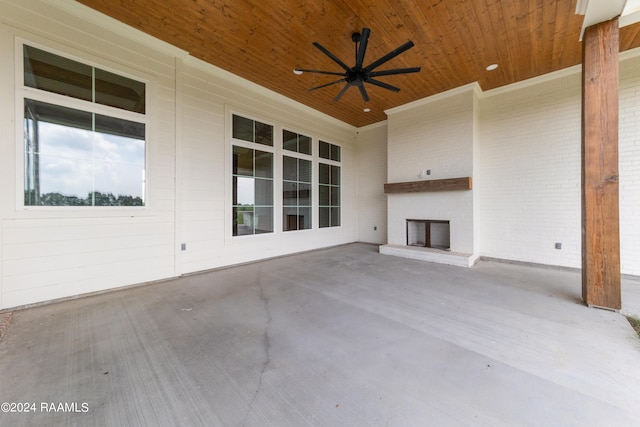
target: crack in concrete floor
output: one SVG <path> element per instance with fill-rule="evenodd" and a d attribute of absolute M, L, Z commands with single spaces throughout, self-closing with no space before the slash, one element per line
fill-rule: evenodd
<path fill-rule="evenodd" d="M 248 405 L 248 409 L 241 426 L 244 427 L 254 408 L 254 404 L 263 386 L 264 375 L 271 362 L 271 339 L 269 333 L 270 325 L 271 327 L 272 317 L 269 306 L 269 300 L 265 293 L 264 287 L 261 281 L 262 270 L 262 266 L 258 265 L 256 274 L 255 285 L 259 291 L 258 295 L 266 314 L 266 324 L 263 332 L 262 339 L 265 356 L 265 359 L 262 365 L 258 380 L 258 383 L 251 399 Z"/>

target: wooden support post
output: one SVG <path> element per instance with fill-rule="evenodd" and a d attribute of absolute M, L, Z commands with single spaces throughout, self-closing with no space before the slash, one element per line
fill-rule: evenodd
<path fill-rule="evenodd" d="M 621 309 L 621 294 L 619 214 L 618 141 L 619 65 L 619 37 L 618 18 L 585 28 L 583 40 L 582 94 L 582 293 L 585 303 L 591 306 L 613 309 Z"/>

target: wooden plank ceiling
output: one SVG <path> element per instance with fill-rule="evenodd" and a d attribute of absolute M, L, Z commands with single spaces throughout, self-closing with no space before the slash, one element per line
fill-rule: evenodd
<path fill-rule="evenodd" d="M 83 4 L 186 51 L 191 55 L 352 125 L 358 127 L 386 120 L 384 110 L 477 81 L 484 91 L 575 65 L 581 62 L 581 43 L 579 38 L 583 17 L 575 14 L 576 0 L 259 0 L 78 0 Z M 332 101 L 343 87 L 342 83 L 309 92 L 308 88 L 337 80 L 336 76 L 306 73 L 298 77 L 292 72 L 295 67 L 340 72 L 341 68 L 311 44 L 317 41 L 349 66 L 355 65 L 355 48 L 351 33 L 362 31 L 363 26 L 371 29 L 364 65 L 368 64 L 411 39 L 415 46 L 383 65 L 377 70 L 422 66 L 420 73 L 379 77 L 381 81 L 402 88 L 398 93 L 367 84 L 370 113 L 363 112 L 365 105 L 357 88 L 351 87 L 337 103 Z M 621 29 L 620 45 L 621 51 L 640 46 L 640 23 Z M 487 71 L 485 67 L 495 63 L 500 66 L 494 71 Z"/>

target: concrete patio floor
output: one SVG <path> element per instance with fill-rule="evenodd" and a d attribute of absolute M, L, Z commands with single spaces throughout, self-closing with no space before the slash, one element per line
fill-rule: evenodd
<path fill-rule="evenodd" d="M 13 321 L 0 344 L 0 402 L 34 403 L 31 413 L 0 413 L 0 425 L 31 426 L 434 426 L 640 426 L 640 340 L 621 313 L 585 307 L 580 300 L 580 273 L 484 261 L 469 269 L 381 255 L 373 245 L 353 244 L 180 278 L 171 281 L 15 311 Z M 640 282 L 626 279 L 623 291 L 624 311 L 640 313 Z"/>

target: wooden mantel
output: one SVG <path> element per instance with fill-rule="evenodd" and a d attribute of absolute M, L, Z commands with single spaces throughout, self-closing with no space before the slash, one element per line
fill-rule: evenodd
<path fill-rule="evenodd" d="M 395 193 L 424 192 L 446 191 L 467 190 L 472 190 L 472 177 L 461 177 L 456 178 L 403 182 L 395 183 L 388 183 L 384 184 L 384 193 L 388 194 Z"/>

